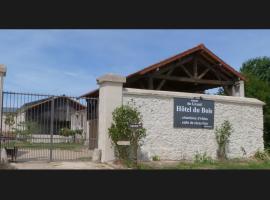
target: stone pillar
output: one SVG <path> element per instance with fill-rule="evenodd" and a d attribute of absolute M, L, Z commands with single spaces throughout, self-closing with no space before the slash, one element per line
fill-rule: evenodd
<path fill-rule="evenodd" d="M 1 122 L 0 120 L 1 124 L 1 127 L 0 127 L 2 131 L 2 103 L 3 95 L 2 97 L 3 93 L 1 92 L 3 92 L 4 76 L 6 76 L 6 67 L 4 65 L 0 65 L 0 116 Z"/>
<path fill-rule="evenodd" d="M 0 135 L 2 135 L 2 106 L 3 92 L 4 76 L 6 76 L 6 67 L 4 65 L 0 65 L 0 121 L 1 119 L 0 123 L 0 127 L 1 125 L 0 130 L 1 130 Z M 0 163 L 4 163 L 7 162 L 7 157 L 6 152 L 4 148 L 2 148 L 1 141 L 0 139 Z"/>
<path fill-rule="evenodd" d="M 240 80 L 241 81 L 237 81 L 232 87 L 232 96 L 234 96 L 245 97 L 244 90 L 244 81 Z"/>
<path fill-rule="evenodd" d="M 108 133 L 108 129 L 111 125 L 112 121 L 112 112 L 118 107 L 122 105 L 122 95 L 123 85 L 126 81 L 126 78 L 124 77 L 112 74 L 107 74 L 96 79 L 99 85 L 99 109 L 98 140 L 98 147 L 101 151 L 101 162 L 106 162 L 115 160 L 114 154 L 114 150 L 110 139 Z"/>

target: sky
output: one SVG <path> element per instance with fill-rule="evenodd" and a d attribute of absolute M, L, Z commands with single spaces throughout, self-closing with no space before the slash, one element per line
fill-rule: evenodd
<path fill-rule="evenodd" d="M 113 73 L 125 76 L 136 71 L 198 45 L 202 43 L 209 49 L 226 62 L 237 70 L 241 67 L 242 63 L 251 58 L 262 56 L 270 56 L 270 30 L 207 30 L 199 29 L 187 30 L 183 29 L 157 30 L 146 30 L 142 29 L 134 30 L 123 30 L 119 29 L 113 30 L 96 30 L 92 29 L 86 30 L 48 30 L 0 30 L 0 64 L 4 64 L 7 68 L 7 74 L 5 78 L 4 87 L 4 91 L 21 92 L 27 92 L 43 94 L 66 95 L 78 96 L 88 92 L 98 87 L 96 83 L 96 78 L 107 73 Z"/>

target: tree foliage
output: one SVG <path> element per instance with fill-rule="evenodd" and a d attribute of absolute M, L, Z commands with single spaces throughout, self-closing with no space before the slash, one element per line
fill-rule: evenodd
<path fill-rule="evenodd" d="M 255 75 L 258 79 L 270 83 L 270 57 L 269 57 L 263 56 L 265 57 L 259 57 L 247 60 L 247 61 L 243 63 L 241 68 L 241 72 L 245 74 L 251 74 Z"/>
<path fill-rule="evenodd" d="M 251 97 L 256 98 L 266 103 L 266 104 L 263 109 L 264 115 L 264 137 L 265 147 L 268 148 L 270 147 L 270 57 L 258 57 L 256 58 L 247 60 L 247 61 L 243 63 L 241 68 L 240 69 L 241 73 L 247 78 L 247 80 L 245 84 L 245 96 L 247 97 Z"/>

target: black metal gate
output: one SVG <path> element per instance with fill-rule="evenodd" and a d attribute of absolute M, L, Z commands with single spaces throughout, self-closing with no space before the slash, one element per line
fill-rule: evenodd
<path fill-rule="evenodd" d="M 97 147 L 98 115 L 98 98 L 93 98 L 77 97 L 37 94 L 7 92 L 3 92 L 1 123 L 1 130 L 0 149 L 5 148 L 8 155 L 16 157 L 16 161 L 41 160 L 47 160 L 51 161 L 62 160 L 87 160 L 91 158 L 93 149 Z"/>

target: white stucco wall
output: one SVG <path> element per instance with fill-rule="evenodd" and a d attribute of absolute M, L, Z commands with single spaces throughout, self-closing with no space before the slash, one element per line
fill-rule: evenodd
<path fill-rule="evenodd" d="M 173 109 L 174 97 L 185 98 L 202 97 L 208 100 L 214 100 L 215 104 L 214 123 L 215 127 L 220 125 L 225 120 L 229 120 L 233 127 L 234 131 L 230 138 L 230 142 L 228 148 L 228 158 L 247 157 L 251 156 L 258 150 L 263 150 L 263 114 L 262 107 L 264 103 L 256 99 L 240 97 L 235 97 L 212 95 L 207 95 L 188 93 L 173 92 L 146 90 L 123 88 L 123 104 L 128 104 L 132 99 L 143 117 L 143 122 L 144 126 L 147 130 L 147 135 L 141 148 L 143 159 L 151 159 L 155 154 L 164 160 L 178 160 L 185 159 L 189 160 L 193 159 L 196 153 L 205 153 L 215 159 L 216 155 L 217 146 L 215 138 L 214 129 L 173 128 Z M 244 153 L 241 149 L 245 149 L 246 155 Z"/>

